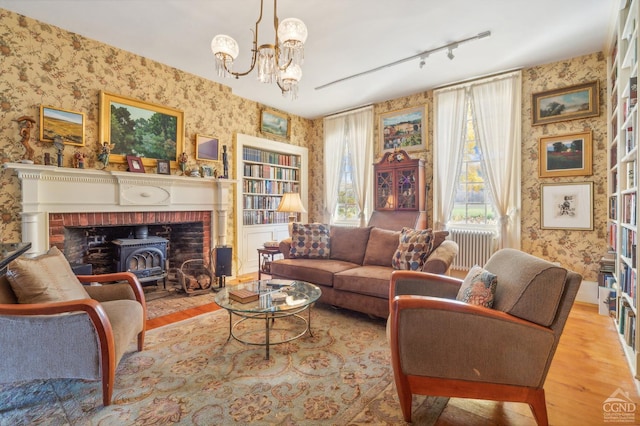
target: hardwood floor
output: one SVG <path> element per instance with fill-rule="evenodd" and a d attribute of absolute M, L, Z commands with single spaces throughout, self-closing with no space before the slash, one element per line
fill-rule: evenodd
<path fill-rule="evenodd" d="M 595 305 L 576 303 L 570 314 L 545 384 L 549 422 L 553 425 L 596 425 L 607 424 L 604 420 L 603 404 L 606 399 L 619 389 L 627 393 L 635 403 L 640 405 L 640 398 L 621 346 L 612 320 L 608 317 L 599 315 Z M 527 404 L 461 399 L 452 398 L 437 422 L 436 426 L 481 425 L 536 425 L 530 410 Z M 148 321 L 148 329 L 152 329 L 204 313 L 219 309 L 214 303 L 194 308 Z M 258 277 L 250 275 L 240 277 L 240 281 L 247 281 Z M 636 413 L 636 422 L 640 422 L 640 414 Z M 237 282 L 229 280 L 226 285 L 232 285 Z"/>

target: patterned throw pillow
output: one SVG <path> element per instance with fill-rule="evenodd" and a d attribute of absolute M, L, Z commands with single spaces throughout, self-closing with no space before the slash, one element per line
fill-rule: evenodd
<path fill-rule="evenodd" d="M 330 227 L 326 224 L 313 223 L 309 224 L 293 223 L 290 253 L 290 258 L 313 258 L 328 259 L 330 255 Z"/>
<path fill-rule="evenodd" d="M 427 258 L 433 249 L 434 241 L 434 237 L 431 229 L 421 230 L 416 230 L 404 227 L 401 232 L 398 247 L 392 258 L 392 268 L 402 270 L 421 270 Z"/>
<path fill-rule="evenodd" d="M 492 308 L 497 284 L 497 276 L 485 270 L 481 267 L 476 265 L 469 271 L 462 284 L 457 295 L 456 299 L 467 303 Z"/>

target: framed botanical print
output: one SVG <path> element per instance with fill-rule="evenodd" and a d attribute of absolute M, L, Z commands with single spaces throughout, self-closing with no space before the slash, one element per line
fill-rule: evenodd
<path fill-rule="evenodd" d="M 589 230 L 593 230 L 593 182 L 567 182 L 563 183 L 549 183 L 541 184 L 541 229 Z"/>

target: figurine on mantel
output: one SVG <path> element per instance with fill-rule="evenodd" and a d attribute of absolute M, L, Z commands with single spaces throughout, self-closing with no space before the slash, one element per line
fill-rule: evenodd
<path fill-rule="evenodd" d="M 179 157 L 179 166 L 184 175 L 186 171 L 187 161 L 188 163 L 188 157 L 185 151 Z"/>
<path fill-rule="evenodd" d="M 22 116 L 14 121 L 18 122 L 20 127 L 21 144 L 24 146 L 26 151 L 23 157 L 22 163 L 28 163 L 33 164 L 34 156 L 34 149 L 30 146 L 29 142 L 31 135 L 31 131 L 34 126 L 36 122 L 32 117 L 26 116 Z"/>
<path fill-rule="evenodd" d="M 110 153 L 113 148 L 115 144 L 108 144 L 110 143 L 105 141 L 102 145 L 100 153 L 98 155 L 98 160 L 103 163 L 103 169 L 104 169 L 108 166 L 110 155 Z"/>
<path fill-rule="evenodd" d="M 228 165 L 228 161 L 227 146 L 223 144 L 223 152 L 222 156 L 223 162 L 223 175 L 220 177 L 225 179 L 229 177 Z"/>
<path fill-rule="evenodd" d="M 54 146 L 56 150 L 57 154 L 57 166 L 59 167 L 63 167 L 63 152 L 65 147 L 63 141 L 62 137 L 58 135 L 56 135 L 53 140 L 54 140 Z"/>

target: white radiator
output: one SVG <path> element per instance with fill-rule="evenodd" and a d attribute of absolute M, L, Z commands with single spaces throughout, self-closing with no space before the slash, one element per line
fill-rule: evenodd
<path fill-rule="evenodd" d="M 483 266 L 496 249 L 496 240 L 497 236 L 495 231 L 489 230 L 465 229 L 448 229 L 450 233 L 450 239 L 456 242 L 460 248 L 458 254 L 454 259 L 451 268 L 458 270 L 469 270 L 475 265 Z"/>

